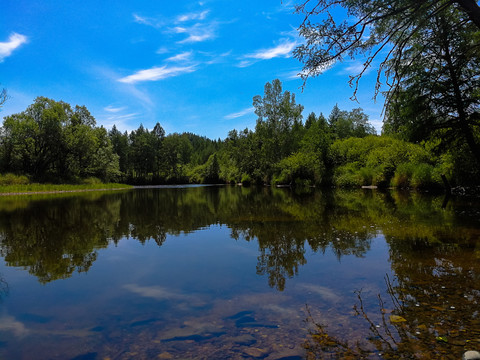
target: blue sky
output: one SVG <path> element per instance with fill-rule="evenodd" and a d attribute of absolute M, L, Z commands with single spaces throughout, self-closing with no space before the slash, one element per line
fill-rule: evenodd
<path fill-rule="evenodd" d="M 141 123 L 150 130 L 158 120 L 167 133 L 188 131 L 214 139 L 224 139 L 231 129 L 254 128 L 256 120 L 252 105 L 252 96 L 263 95 L 264 84 L 277 78 L 282 81 L 284 89 L 295 93 L 297 102 L 305 106 L 304 119 L 311 112 L 329 114 L 336 102 L 343 111 L 362 106 L 378 132 L 381 127 L 382 100 L 372 101 L 376 71 L 371 71 L 361 80 L 357 103 L 350 100 L 353 90 L 348 84 L 348 75 L 354 75 L 362 63 L 360 59 L 336 64 L 318 77 L 309 80 L 302 92 L 302 81 L 297 75 L 303 66 L 292 56 L 292 50 L 303 40 L 296 34 L 303 17 L 294 13 L 293 2 L 276 0 L 250 1 L 205 0 L 197 1 L 138 0 L 134 1 L 2 0 L 0 6 L 0 87 L 7 89 L 10 97 L 0 112 L 1 117 L 23 111 L 39 95 L 87 107 L 100 125 L 110 129 L 114 124 L 122 131 L 136 129 Z"/>

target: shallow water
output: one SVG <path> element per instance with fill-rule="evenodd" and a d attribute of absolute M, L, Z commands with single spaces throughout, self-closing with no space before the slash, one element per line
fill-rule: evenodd
<path fill-rule="evenodd" d="M 406 193 L 366 191 L 317 191 L 298 195 L 287 189 L 265 189 L 230 187 L 175 187 L 106 193 L 4 198 L 0 203 L 0 359 L 227 359 L 312 359 L 316 358 L 459 359 L 465 350 L 480 349 L 480 207 L 474 200 L 451 198 L 446 207 L 442 197 Z"/>

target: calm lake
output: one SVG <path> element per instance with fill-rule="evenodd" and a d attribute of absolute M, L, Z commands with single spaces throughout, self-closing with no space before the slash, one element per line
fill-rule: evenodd
<path fill-rule="evenodd" d="M 0 198 L 0 359 L 324 359 L 460 359 L 465 350 L 480 350 L 480 204 L 468 198 L 451 198 L 445 205 L 443 196 L 370 190 L 348 191 L 315 191 L 299 194 L 287 189 L 226 187 L 172 187 L 109 192 Z"/>

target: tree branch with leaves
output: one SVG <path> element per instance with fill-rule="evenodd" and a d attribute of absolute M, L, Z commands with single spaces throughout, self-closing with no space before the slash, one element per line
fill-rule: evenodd
<path fill-rule="evenodd" d="M 466 142 L 480 169 L 480 123 L 479 106 L 480 68 L 478 64 L 480 57 L 480 8 L 475 0 L 308 0 L 297 6 L 297 12 L 304 14 L 305 18 L 299 28 L 299 34 L 305 38 L 305 42 L 294 50 L 294 56 L 305 65 L 301 74 L 305 85 L 308 78 L 317 76 L 334 63 L 345 60 L 361 58 L 364 64 L 359 73 L 350 76 L 350 85 L 354 87 L 352 99 L 356 100 L 360 79 L 374 65 L 377 71 L 374 99 L 381 93 L 385 96 L 384 112 L 389 126 L 398 121 L 409 122 L 425 137 L 416 140 L 423 140 L 435 134 L 433 130 L 443 129 L 454 135 L 449 138 Z M 409 119 L 400 119 L 399 114 L 407 115 L 402 108 L 416 103 L 417 109 L 408 113 Z M 335 11 L 343 8 L 347 13 L 347 19 L 341 19 Z M 453 141 L 448 141 L 447 146 L 454 146 Z"/>

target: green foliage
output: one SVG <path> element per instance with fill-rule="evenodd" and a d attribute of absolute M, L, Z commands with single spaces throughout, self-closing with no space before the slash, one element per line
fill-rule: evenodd
<path fill-rule="evenodd" d="M 465 156 L 473 156 L 478 163 L 473 165 L 480 170 L 480 138 L 477 133 L 480 126 L 479 110 L 480 106 L 480 97 L 478 91 L 480 84 L 480 49 L 471 46 L 478 40 L 479 30 L 473 24 L 465 23 L 461 24 L 461 15 L 457 10 L 447 9 L 440 15 L 433 16 L 426 21 L 427 26 L 418 30 L 418 34 L 412 40 L 412 49 L 404 52 L 402 64 L 399 70 L 403 75 L 399 83 L 400 87 L 393 92 L 387 108 L 387 120 L 384 129 L 391 133 L 398 133 L 411 142 L 427 139 L 441 139 L 442 148 L 463 148 Z M 419 48 L 423 42 L 428 42 L 428 46 L 424 47 L 422 56 L 417 56 Z M 460 23 L 453 30 L 452 23 Z"/>
<path fill-rule="evenodd" d="M 301 123 L 303 106 L 295 103 L 295 95 L 283 90 L 279 79 L 266 84 L 263 97 L 256 95 L 253 100 L 258 119 L 255 130 L 230 131 L 226 139 L 215 141 L 189 133 L 167 134 L 158 122 L 151 131 L 141 125 L 134 131 L 121 133 L 115 126 L 108 132 L 102 127 L 96 127 L 95 120 L 84 106 L 73 109 L 68 104 L 40 97 L 24 112 L 6 117 L 0 132 L 0 172 L 25 175 L 34 181 L 96 184 L 98 178 L 102 181 L 120 181 L 132 184 L 194 183 L 249 183 L 300 186 L 334 185 L 344 187 L 355 187 L 367 185 L 426 188 L 440 185 L 442 173 L 455 185 L 467 180 L 478 183 L 479 174 L 474 165 L 475 158 L 463 156 L 466 144 L 460 142 L 459 152 L 441 150 L 442 140 L 432 139 L 419 145 L 400 140 L 398 136 L 378 136 L 360 107 L 346 112 L 335 106 L 327 120 L 322 114 L 309 113 L 305 126 Z"/>
<path fill-rule="evenodd" d="M 13 185 L 25 185 L 30 183 L 30 181 L 27 176 L 23 175 L 17 175 L 10 173 L 9 173 L 2 175 L 0 173 L 0 186 Z"/>
<path fill-rule="evenodd" d="M 74 192 L 90 190 L 101 190 L 128 189 L 132 186 L 118 183 L 106 183 L 98 182 L 99 179 L 91 178 L 89 179 L 85 179 L 82 184 L 40 184 L 36 183 L 16 184 L 8 184 L 0 186 L 0 193 L 40 193 L 47 192 L 51 193 Z"/>
<path fill-rule="evenodd" d="M 440 139 L 444 152 L 463 150 L 462 156 L 474 159 L 474 169 L 466 179 L 472 178 L 480 172 L 480 51 L 479 43 L 480 33 L 480 8 L 477 1 L 417 0 L 386 1 L 376 0 L 307 0 L 297 7 L 297 11 L 304 14 L 305 18 L 299 28 L 300 35 L 306 39 L 293 53 L 304 65 L 304 80 L 311 76 L 318 76 L 335 62 L 353 58 L 363 58 L 363 64 L 358 73 L 350 77 L 350 84 L 355 85 L 354 98 L 357 92 L 360 78 L 376 63 L 377 69 L 377 80 L 375 88 L 375 96 L 381 92 L 385 97 L 385 110 L 384 133 L 415 143 L 429 139 Z M 349 129 L 345 114 L 335 108 L 330 118 L 330 124 L 335 127 L 340 139 L 353 135 Z M 336 17 L 331 10 L 337 7 L 345 8 L 348 19 Z M 457 172 L 472 168 L 462 166 Z M 387 91 L 382 91 L 383 84 L 387 84 Z"/>
<path fill-rule="evenodd" d="M 248 186 L 252 183 L 252 179 L 250 175 L 248 174 L 242 174 L 241 181 L 242 185 L 247 186 Z"/>
<path fill-rule="evenodd" d="M 337 138 L 342 139 L 353 137 L 363 137 L 376 134 L 374 127 L 369 122 L 368 115 L 365 114 L 361 108 L 356 108 L 349 112 L 340 110 L 337 104 L 335 105 L 328 119 L 329 124 Z"/>
<path fill-rule="evenodd" d="M 434 184 L 433 175 L 433 166 L 429 164 L 421 163 L 416 166 L 414 171 L 412 175 L 412 179 L 411 182 L 414 188 L 426 188 L 430 187 Z"/>
<path fill-rule="evenodd" d="M 113 149 L 105 129 L 95 127 L 95 120 L 84 106 L 76 106 L 74 111 L 68 103 L 59 102 L 43 97 L 38 97 L 24 112 L 5 117 L 0 135 L 0 170 L 20 174 L 25 174 L 38 181 L 69 181 L 90 176 L 100 177 L 104 181 L 116 180 L 119 174 L 118 163 L 118 157 L 113 153 Z"/>
<path fill-rule="evenodd" d="M 371 136 L 364 138 L 351 138 L 343 140 L 338 140 L 332 145 L 331 150 L 332 161 L 336 165 L 334 177 L 334 183 L 338 186 L 346 187 L 368 185 L 375 185 L 381 187 L 393 186 L 422 188 L 426 187 L 439 186 L 441 182 L 440 175 L 442 167 L 435 168 L 436 164 L 441 164 L 437 158 L 428 152 L 424 147 L 384 136 L 380 137 Z"/>
<path fill-rule="evenodd" d="M 295 96 L 288 91 L 283 91 L 281 81 L 276 79 L 271 82 L 266 84 L 263 97 L 258 95 L 253 98 L 253 105 L 255 108 L 255 113 L 258 117 L 256 127 L 257 145 L 257 149 L 256 153 L 259 158 L 259 166 L 260 174 L 256 177 L 262 177 L 267 183 L 271 178 L 274 165 L 297 150 L 303 133 L 302 117 L 303 105 L 296 105 Z"/>
<path fill-rule="evenodd" d="M 90 177 L 82 180 L 82 183 L 86 185 L 93 185 L 102 184 L 102 181 L 98 178 L 94 177 Z"/>
<path fill-rule="evenodd" d="M 411 163 L 403 163 L 398 165 L 395 172 L 394 176 L 392 180 L 392 186 L 400 188 L 409 188 L 410 186 L 411 179 L 415 169 L 415 164 Z"/>
<path fill-rule="evenodd" d="M 278 163 L 279 175 L 274 178 L 273 183 L 274 185 L 281 184 L 286 184 L 293 185 L 297 184 L 309 185 L 320 184 L 322 180 L 322 175 L 324 172 L 323 165 L 313 153 L 297 152 L 282 160 Z"/>
<path fill-rule="evenodd" d="M 190 183 L 200 183 L 217 184 L 221 182 L 220 173 L 220 168 L 219 163 L 217 159 L 217 154 L 212 154 L 205 164 L 196 166 L 192 169 L 186 172 Z"/>
<path fill-rule="evenodd" d="M 343 187 L 357 187 L 362 186 L 364 181 L 360 172 L 360 167 L 358 162 L 351 162 L 353 163 L 348 163 L 344 165 L 338 166 L 335 170 L 333 181 L 336 186 Z"/>

